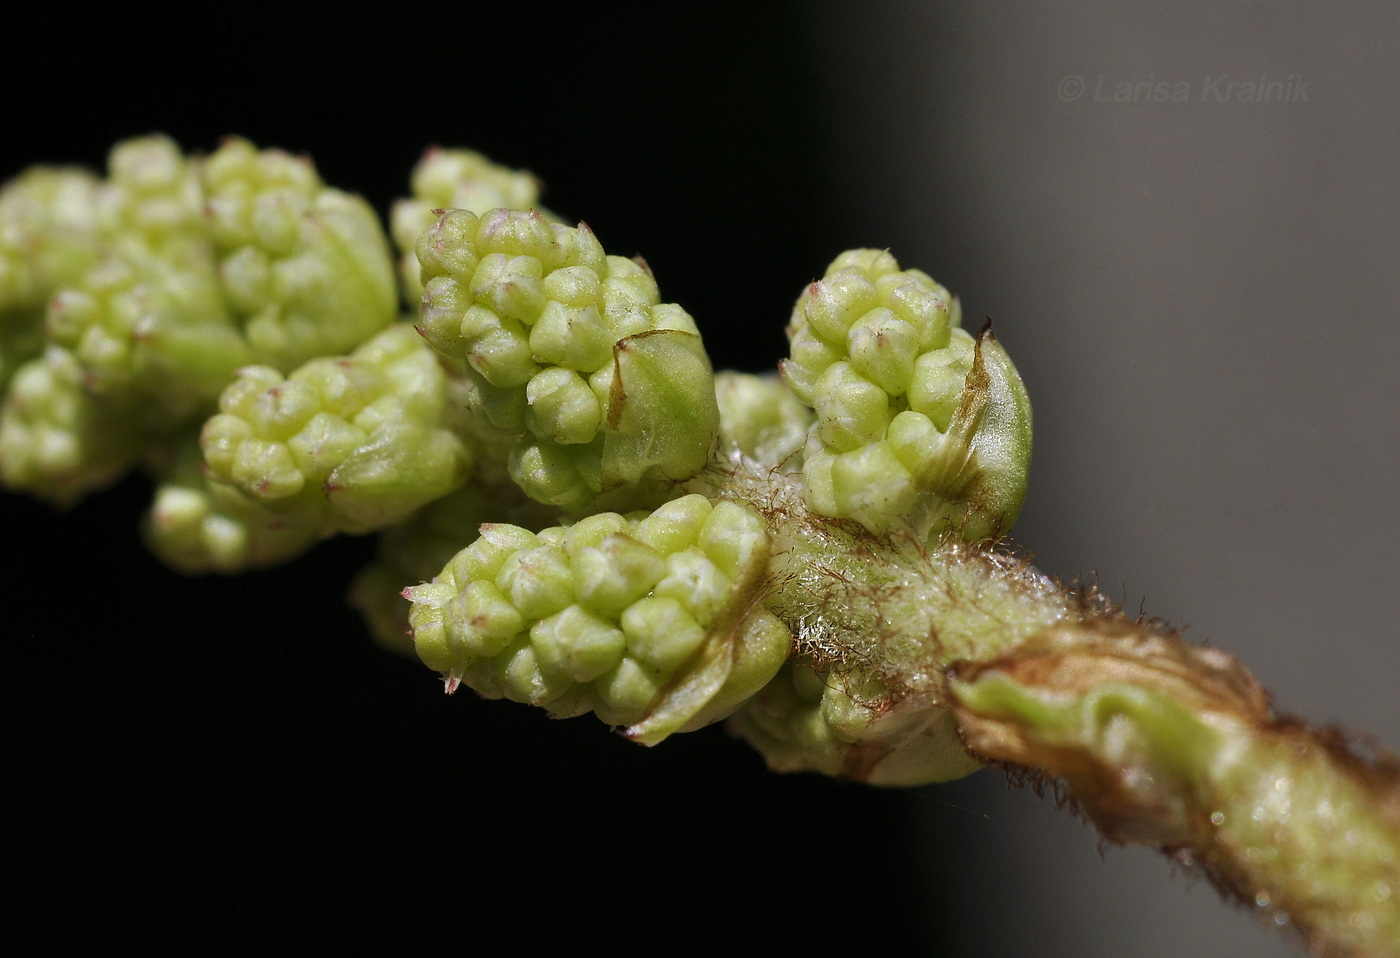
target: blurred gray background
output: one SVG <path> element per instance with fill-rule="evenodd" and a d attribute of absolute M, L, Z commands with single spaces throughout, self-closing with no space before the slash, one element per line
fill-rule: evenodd
<path fill-rule="evenodd" d="M 968 325 L 989 314 L 1027 381 L 1036 413 L 1031 493 L 1015 536 L 1040 555 L 1040 568 L 1066 578 L 1096 574 L 1105 592 L 1187 628 L 1188 637 L 1236 652 L 1273 691 L 1277 707 L 1400 743 L 1400 511 L 1394 485 L 1400 450 L 1400 14 L 1396 2 L 1127 4 L 1102 2 L 967 4 L 886 0 L 861 6 L 823 2 L 817 37 L 835 150 L 821 203 L 849 229 L 849 245 L 888 246 L 906 266 L 919 265 L 961 296 Z M 921 792 L 915 823 L 966 807 L 965 828 L 925 841 L 958 854 L 963 914 L 983 914 L 990 898 L 1007 903 L 965 934 L 976 954 L 1050 956 L 1284 956 L 1301 949 L 1258 927 L 1154 853 L 1097 846 L 1093 833 L 1024 790 L 1007 792 L 998 777 L 983 772 L 961 785 Z M 1248 102 L 1245 81 L 1282 82 L 1266 102 Z"/>

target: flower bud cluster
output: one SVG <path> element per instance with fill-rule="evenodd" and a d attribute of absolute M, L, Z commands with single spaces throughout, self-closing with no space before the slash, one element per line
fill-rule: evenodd
<path fill-rule="evenodd" d="M 797 302 L 790 325 L 791 357 L 780 366 L 785 381 L 799 399 L 815 409 L 817 420 L 806 447 L 804 498 L 817 514 L 855 520 L 877 534 L 905 521 L 922 534 L 936 534 L 949 526 L 969 540 L 1000 534 L 1014 522 L 1023 496 L 1029 453 L 1029 406 L 1014 367 L 989 332 L 975 339 L 957 326 L 957 308 L 949 293 L 919 270 L 901 271 L 889 252 L 856 249 L 838 256 L 822 279 L 810 285 Z"/>
<path fill-rule="evenodd" d="M 410 182 L 412 197 L 396 201 L 391 210 L 390 231 L 396 246 L 401 252 L 400 271 L 407 298 L 416 306 L 423 291 L 421 268 L 415 254 L 417 238 L 433 224 L 443 210 L 464 209 L 480 215 L 492 209 L 529 209 L 538 207 L 540 183 L 532 174 L 496 164 L 474 150 L 434 148 L 427 150 L 413 171 Z"/>
<path fill-rule="evenodd" d="M 314 359 L 286 377 L 268 365 L 244 367 L 219 398 L 219 412 L 205 423 L 200 443 L 211 480 L 234 487 L 245 496 L 278 513 L 303 510 L 325 513 L 326 531 L 362 532 L 400 521 L 424 504 L 447 494 L 468 480 L 471 457 L 461 438 L 445 425 L 452 413 L 446 402 L 448 376 L 438 357 L 407 324 L 396 324 L 368 341 L 348 357 Z"/>
<path fill-rule="evenodd" d="M 55 367 L 55 359 L 38 357 L 44 337 L 80 370 L 76 377 L 36 373 L 30 381 L 85 394 L 68 402 L 73 408 L 108 403 L 150 443 L 167 442 L 208 411 L 236 368 L 255 361 L 286 372 L 317 356 L 347 352 L 393 320 L 396 300 L 392 262 L 375 214 L 361 199 L 325 187 L 308 161 L 231 138 L 207 158 L 186 158 L 167 137 L 155 136 L 121 142 L 110 154 L 106 181 L 70 171 L 35 169 L 4 190 L 0 211 L 0 383 L 23 361 Z M 61 457 L 18 450 L 24 416 L 7 397 L 3 418 L 14 421 L 4 455 L 24 462 L 4 467 L 5 475 L 23 475 L 36 495 L 70 498 L 115 475 L 108 468 L 64 467 L 49 485 L 39 470 L 43 462 L 107 462 L 108 454 L 98 449 Z M 71 418 L 70 445 L 98 441 Z"/>
<path fill-rule="evenodd" d="M 673 482 L 691 477 L 705 465 L 718 423 L 712 372 L 692 318 L 678 306 L 662 303 L 650 271 L 640 262 L 607 255 L 587 225 L 573 228 L 553 223 L 539 212 L 494 209 L 481 216 L 465 210 L 448 211 L 418 239 L 417 252 L 425 285 L 420 331 L 437 350 L 467 363 L 474 413 L 516 440 L 510 454 L 510 476 L 532 499 L 569 510 L 646 501 Z"/>
<path fill-rule="evenodd" d="M 503 523 L 482 525 L 480 538 L 452 559 L 434 581 L 404 591 L 414 606 L 409 616 L 419 657 L 454 684 L 461 680 L 484 696 L 532 703 L 562 717 L 593 711 L 608 724 L 628 726 L 628 735 L 646 744 L 721 719 L 771 679 L 790 651 L 789 631 L 757 600 L 768 566 L 769 534 L 763 520 L 747 506 L 690 495 L 671 501 L 649 514 L 598 513 L 567 527 L 552 527 L 537 534 Z"/>
<path fill-rule="evenodd" d="M 121 143 L 111 154 L 107 181 L 68 170 L 33 170 L 0 191 L 0 386 L 9 381 L 0 420 L 0 481 L 66 504 L 142 461 L 160 483 L 146 529 L 152 548 L 179 570 L 233 572 L 286 560 L 333 533 L 383 531 L 378 559 L 356 580 L 353 598 L 383 645 L 403 651 L 406 626 L 416 654 L 447 681 L 568 716 L 592 712 L 645 745 L 729 717 L 777 769 L 812 769 L 889 785 L 955 778 L 974 767 L 958 739 L 925 638 L 956 645 L 961 621 L 951 563 L 929 582 L 929 538 L 949 530 L 971 541 L 1006 532 L 1020 507 L 1029 453 L 1029 407 L 1017 373 L 991 333 L 967 335 L 947 290 L 879 250 L 846 252 L 797 301 L 782 378 L 713 373 L 692 317 L 662 298 L 644 261 L 608 255 L 587 225 L 568 227 L 535 208 L 539 182 L 466 151 L 429 150 L 392 217 L 398 248 L 415 259 L 406 287 L 422 299 L 415 326 L 393 323 L 397 302 L 392 254 L 372 211 L 362 200 L 326 187 L 307 160 L 231 138 L 209 157 L 187 157 L 166 137 Z M 937 548 L 985 551 L 947 536 Z M 975 581 L 974 613 L 987 595 L 985 576 Z"/>
<path fill-rule="evenodd" d="M 395 319 L 398 294 L 389 250 L 376 214 L 364 199 L 324 186 L 309 160 L 274 150 L 258 151 L 245 140 L 230 139 L 204 161 L 201 168 L 209 226 L 218 251 L 221 278 L 256 361 L 287 371 L 317 356 L 340 354 L 354 348 Z"/>

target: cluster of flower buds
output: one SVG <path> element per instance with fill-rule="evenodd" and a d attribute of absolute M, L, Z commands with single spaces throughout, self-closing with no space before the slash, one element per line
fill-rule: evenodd
<path fill-rule="evenodd" d="M 956 303 L 942 287 L 918 270 L 902 271 L 888 251 L 854 250 L 835 258 L 823 279 L 811 284 L 796 303 L 790 327 L 791 357 L 780 368 L 795 395 L 815 410 L 818 421 L 806 448 L 804 496 L 810 508 L 821 515 L 854 519 L 875 533 L 903 523 L 925 538 L 950 528 L 969 541 L 1004 534 L 1014 522 L 1024 496 L 1030 448 L 1030 407 L 1015 367 L 988 329 L 974 339 L 959 327 Z"/>
<path fill-rule="evenodd" d="M 646 744 L 723 718 L 765 685 L 788 657 L 792 640 L 787 628 L 762 605 L 759 594 L 766 581 L 770 547 L 766 524 L 751 508 L 694 494 L 670 501 L 650 514 L 601 513 L 535 534 L 514 525 L 486 524 L 477 541 L 454 557 L 433 582 L 408 589 L 416 648 L 423 661 L 446 676 L 450 686 L 462 680 L 484 696 L 532 703 L 563 717 L 591 711 L 610 724 L 627 727 L 627 735 Z"/>
<path fill-rule="evenodd" d="M 510 476 L 533 500 L 583 513 L 606 507 L 633 507 L 665 500 L 674 482 L 692 477 L 705 466 L 719 425 L 712 370 L 692 318 L 677 305 L 660 303 L 656 284 L 644 263 L 606 254 L 589 228 L 557 225 L 538 212 L 497 209 L 480 216 L 465 210 L 448 211 L 417 240 L 424 286 L 421 332 L 442 354 L 466 362 L 474 413 L 514 440 L 509 463 Z"/>
<path fill-rule="evenodd" d="M 1009 531 L 1024 498 L 1031 439 L 1030 406 L 1017 371 L 987 326 L 974 337 L 961 329 L 957 302 L 928 276 L 875 249 L 844 252 L 796 301 L 781 378 L 713 372 L 692 318 L 661 298 L 645 262 L 607 255 L 587 226 L 568 227 L 537 207 L 539 182 L 467 151 L 429 150 L 392 215 L 402 287 L 386 235 L 366 202 L 324 185 L 308 161 L 232 138 L 207 157 L 186 157 L 165 137 L 145 137 L 114 148 L 106 180 L 76 169 L 33 168 L 0 189 L 0 483 L 66 505 L 140 462 L 158 483 L 145 532 L 154 551 L 182 572 L 233 572 L 286 560 L 333 533 L 381 532 L 379 556 L 352 585 L 352 599 L 383 646 L 415 654 L 447 684 L 538 706 L 561 718 L 591 712 L 643 745 L 726 719 L 778 771 L 808 770 L 884 785 L 914 785 L 965 776 L 982 757 L 1060 775 L 1108 839 L 1147 842 L 1204 865 L 1216 883 L 1310 933 L 1316 953 L 1390 954 L 1400 926 L 1387 904 L 1396 885 L 1400 776 L 1393 757 L 1358 755 L 1336 731 L 1317 733 L 1271 712 L 1264 689 L 1228 655 L 1190 646 L 1050 581 L 1013 554 L 986 544 Z M 401 301 L 421 303 L 395 323 Z"/>
<path fill-rule="evenodd" d="M 363 200 L 323 185 L 309 161 L 232 138 L 207 157 L 187 157 L 165 136 L 126 141 L 112 150 L 106 181 L 81 172 L 36 168 L 0 190 L 0 272 L 0 353 L 6 378 L 24 377 L 24 389 L 10 390 L 0 422 L 0 473 L 7 484 L 65 504 L 112 479 L 158 445 L 170 442 L 206 414 L 238 367 L 258 362 L 286 373 L 311 359 L 353 349 L 394 320 L 397 297 L 389 248 L 373 211 Z M 107 422 L 122 419 L 125 442 L 114 442 Z"/>
<path fill-rule="evenodd" d="M 742 457 L 760 468 L 774 469 L 785 472 L 799 472 L 803 464 L 802 452 L 814 420 L 811 410 L 800 402 L 775 374 L 758 375 L 721 370 L 714 378 L 720 417 L 720 455 L 727 458 Z"/>
<path fill-rule="evenodd" d="M 206 218 L 212 233 L 227 294 L 257 362 L 287 371 L 314 358 L 348 352 L 393 320 L 397 312 L 398 296 L 387 242 L 377 216 L 363 199 L 323 185 L 308 160 L 273 150 L 258 152 L 246 140 L 229 140 L 202 163 Z"/>
<path fill-rule="evenodd" d="M 138 457 L 146 444 L 130 407 L 95 400 L 85 388 L 85 372 L 72 353 L 57 347 L 47 347 L 40 357 L 24 362 L 9 383 L 0 420 L 0 480 L 9 488 L 23 490 L 63 506 L 79 500 L 89 489 L 115 481 Z"/>
<path fill-rule="evenodd" d="M 937 687 L 892 683 L 876 658 L 858 652 L 858 630 L 884 627 L 881 619 L 803 609 L 789 594 L 822 588 L 812 565 L 833 548 L 871 555 L 892 529 L 916 549 L 1005 533 L 1019 511 L 1029 450 L 1029 407 L 1014 368 L 989 332 L 974 338 L 959 328 L 956 301 L 930 278 L 873 249 L 846 252 L 797 300 L 782 377 L 713 372 L 693 319 L 661 296 L 645 262 L 607 254 L 587 225 L 565 226 L 537 207 L 539 182 L 467 151 L 429 150 L 392 215 L 405 297 L 421 301 L 410 322 L 394 322 L 400 300 L 389 242 L 364 201 L 324 185 L 308 161 L 232 138 L 207 157 L 184 157 L 170 140 L 153 136 L 117 146 L 105 181 L 79 171 L 34 169 L 0 191 L 0 385 L 9 382 L 0 419 L 0 481 L 66 504 L 142 461 L 158 482 L 146 537 L 165 561 L 186 572 L 231 572 L 286 560 L 333 533 L 382 531 L 379 559 L 355 582 L 354 599 L 383 645 L 413 649 L 448 682 L 570 715 L 592 712 L 644 744 L 727 717 L 779 769 L 807 768 L 891 784 L 940 779 L 970 770 Z M 815 618 L 844 635 L 828 658 L 809 654 Z M 870 562 L 831 577 L 857 593 Z"/>
<path fill-rule="evenodd" d="M 376 558 L 355 577 L 350 590 L 350 602 L 361 612 L 375 641 L 385 648 L 411 656 L 415 655 L 409 616 L 411 605 L 402 595 L 405 584 L 430 581 L 465 544 L 476 539 L 482 523 L 503 521 L 530 529 L 542 529 L 557 522 L 555 512 L 524 497 L 507 479 L 503 484 L 483 483 L 479 475 L 455 492 L 429 504 L 404 521 L 387 527 L 380 533 Z"/>
<path fill-rule="evenodd" d="M 227 487 L 219 496 L 225 502 L 240 501 L 239 513 L 283 534 L 281 541 L 293 551 L 336 532 L 365 532 L 401 522 L 422 506 L 459 488 L 470 477 L 471 451 L 452 426 L 454 412 L 449 406 L 448 374 L 439 359 L 408 324 L 394 324 L 346 357 L 313 359 L 287 377 L 268 366 L 244 366 L 219 398 L 219 412 L 206 422 L 199 438 L 207 485 Z M 162 552 L 183 557 L 182 567 L 227 569 L 284 558 L 282 549 L 246 554 L 258 535 L 247 534 L 246 545 L 230 550 L 227 538 L 228 516 L 215 523 L 212 512 L 187 507 L 188 496 L 170 497 L 161 492 L 153 515 L 152 540 Z M 300 531 L 300 546 L 287 530 Z"/>

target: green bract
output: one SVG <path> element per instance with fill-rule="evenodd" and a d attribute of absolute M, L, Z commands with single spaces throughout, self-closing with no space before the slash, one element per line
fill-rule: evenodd
<path fill-rule="evenodd" d="M 480 539 L 454 557 L 433 582 L 406 590 L 416 646 L 422 661 L 445 675 L 451 687 L 461 680 L 486 697 L 529 702 L 564 717 L 595 711 L 608 724 L 627 726 L 627 735 L 646 744 L 722 719 L 770 679 L 789 654 L 789 631 L 759 602 L 769 559 L 769 537 L 763 520 L 748 507 L 689 494 L 647 514 L 599 513 L 567 527 L 553 527 L 536 534 L 508 524 L 483 524 Z"/>
<path fill-rule="evenodd" d="M 513 440 L 510 475 L 536 501 L 576 511 L 623 505 L 653 504 L 665 499 L 673 482 L 694 476 L 706 463 L 719 421 L 711 369 L 692 318 L 678 306 L 661 303 L 651 272 L 641 262 L 606 255 L 589 228 L 555 225 L 538 212 L 495 209 L 480 217 L 465 209 L 447 212 L 419 238 L 417 250 L 425 285 L 421 331 L 437 350 L 467 363 L 473 412 Z"/>
<path fill-rule="evenodd" d="M 1003 535 L 1014 524 L 1024 496 L 1030 451 L 1030 409 L 1025 390 L 1009 358 L 987 328 L 975 339 L 957 326 L 957 305 L 943 288 L 918 270 L 900 271 L 896 260 L 884 250 L 853 250 L 835 258 L 823 279 L 810 285 L 797 302 L 790 326 L 791 358 L 781 364 L 782 375 L 797 397 L 815 410 L 817 419 L 806 446 L 804 496 L 810 508 L 821 515 L 854 519 L 873 532 L 882 532 L 905 522 L 922 538 L 949 528 L 969 540 Z"/>

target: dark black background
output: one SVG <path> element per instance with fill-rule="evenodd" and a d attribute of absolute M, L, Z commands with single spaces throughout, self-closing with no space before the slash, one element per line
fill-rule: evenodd
<path fill-rule="evenodd" d="M 376 649 L 342 599 L 346 581 L 372 552 L 369 540 L 337 540 L 282 569 L 235 578 L 186 579 L 162 568 L 137 545 L 136 527 L 150 487 L 135 477 L 63 514 L 12 494 L 0 497 L 7 816 L 4 845 L 13 938 L 37 929 L 45 941 L 166 948 L 290 945 L 572 949 L 618 954 L 727 949 L 930 951 L 954 937 L 930 828 L 911 827 L 911 814 L 966 820 L 939 802 L 806 776 L 777 776 L 717 728 L 640 750 L 588 718 L 554 723 L 526 707 L 444 695 L 431 672 Z M 820 77 L 797 4 L 555 11 L 462 3 L 438 9 L 387 8 L 371 19 L 337 11 L 334 20 L 235 21 L 211 8 L 146 23 L 125 7 L 83 21 L 57 6 L 0 39 L 0 177 L 37 161 L 100 164 L 110 143 L 129 135 L 165 130 L 189 149 L 212 149 L 227 132 L 312 155 L 325 178 L 386 210 L 425 145 L 471 146 L 542 177 L 550 207 L 589 222 L 611 252 L 646 255 L 664 291 L 698 317 L 717 367 L 769 369 L 784 350 L 782 330 L 793 296 L 843 247 L 841 211 L 824 202 L 821 181 L 829 156 Z"/>

